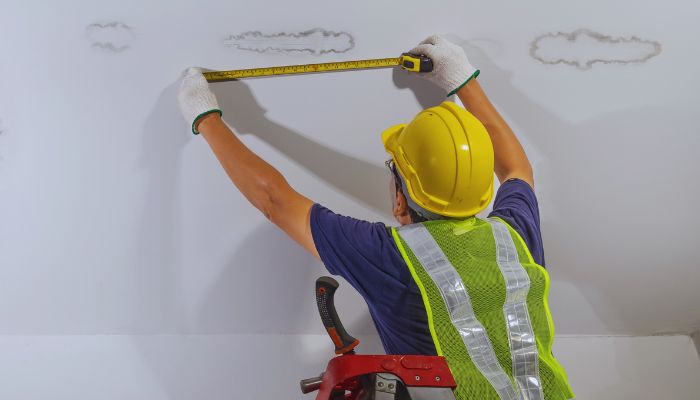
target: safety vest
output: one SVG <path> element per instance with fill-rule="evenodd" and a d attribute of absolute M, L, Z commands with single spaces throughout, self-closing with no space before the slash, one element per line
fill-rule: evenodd
<path fill-rule="evenodd" d="M 490 399 L 569 399 L 574 397 L 564 371 L 552 354 L 554 328 L 547 302 L 549 276 L 544 268 L 536 264 L 519 234 L 499 218 L 480 219 L 472 217 L 465 220 L 440 220 L 408 225 L 392 230 L 393 237 L 421 293 L 427 314 L 430 331 L 438 354 L 445 357 L 457 383 L 455 394 L 459 400 Z"/>

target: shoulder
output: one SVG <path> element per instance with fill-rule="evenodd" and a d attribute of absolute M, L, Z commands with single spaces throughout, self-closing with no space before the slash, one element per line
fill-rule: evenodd
<path fill-rule="evenodd" d="M 334 212 L 319 204 L 314 204 L 311 210 L 310 222 L 312 234 L 315 242 L 321 242 L 321 244 L 336 244 L 340 242 L 361 246 L 374 247 L 378 242 L 382 242 L 391 237 L 390 229 L 384 224 L 380 222 L 371 222 L 342 215 Z"/>
<path fill-rule="evenodd" d="M 380 222 L 371 222 L 335 213 L 319 204 L 315 204 L 311 209 L 310 222 L 312 236 L 320 257 L 325 266 L 331 274 L 340 275 L 361 291 L 358 286 L 367 289 L 371 281 L 382 281 L 389 277 L 400 280 L 404 280 L 405 265 L 392 236 L 390 228 Z"/>
<path fill-rule="evenodd" d="M 512 179 L 503 183 L 499 188 L 494 201 L 493 210 L 489 215 L 503 219 L 521 235 L 536 262 L 543 266 L 545 262 L 541 232 L 539 211 L 537 199 L 534 191 L 528 183 L 519 179 Z"/>

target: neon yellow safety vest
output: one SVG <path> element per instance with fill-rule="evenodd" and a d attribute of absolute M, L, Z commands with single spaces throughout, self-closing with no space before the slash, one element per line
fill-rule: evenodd
<path fill-rule="evenodd" d="M 554 329 L 547 303 L 549 276 L 544 268 L 536 264 L 520 235 L 502 220 L 495 218 L 484 220 L 472 217 L 465 220 L 441 220 L 409 225 L 393 230 L 393 237 L 421 292 L 428 317 L 430 331 L 438 354 L 445 357 L 458 385 L 455 394 L 459 400 L 490 399 L 571 399 L 573 395 L 564 371 L 552 354 Z"/>

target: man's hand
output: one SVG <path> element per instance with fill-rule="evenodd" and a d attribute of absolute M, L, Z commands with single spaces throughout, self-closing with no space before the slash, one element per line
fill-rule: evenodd
<path fill-rule="evenodd" d="M 470 80 L 478 75 L 479 71 L 470 64 L 462 48 L 437 35 L 432 35 L 416 46 L 409 53 L 426 55 L 433 60 L 433 71 L 420 75 L 429 79 L 443 89 L 450 96 L 456 92 Z"/>
<path fill-rule="evenodd" d="M 222 114 L 215 96 L 211 91 L 208 83 L 204 77 L 200 68 L 188 68 L 185 72 L 181 84 L 180 91 L 178 97 L 182 113 L 187 123 L 191 124 L 193 133 L 198 135 L 197 125 L 201 118 L 207 115 L 214 113 Z"/>

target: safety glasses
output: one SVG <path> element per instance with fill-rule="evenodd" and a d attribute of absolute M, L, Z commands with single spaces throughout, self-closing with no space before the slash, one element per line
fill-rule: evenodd
<path fill-rule="evenodd" d="M 385 166 L 388 168 L 392 175 L 394 179 L 394 181 L 397 187 L 397 189 L 400 189 L 401 185 L 401 179 L 394 163 L 393 159 L 388 159 L 390 160 L 385 161 Z"/>

